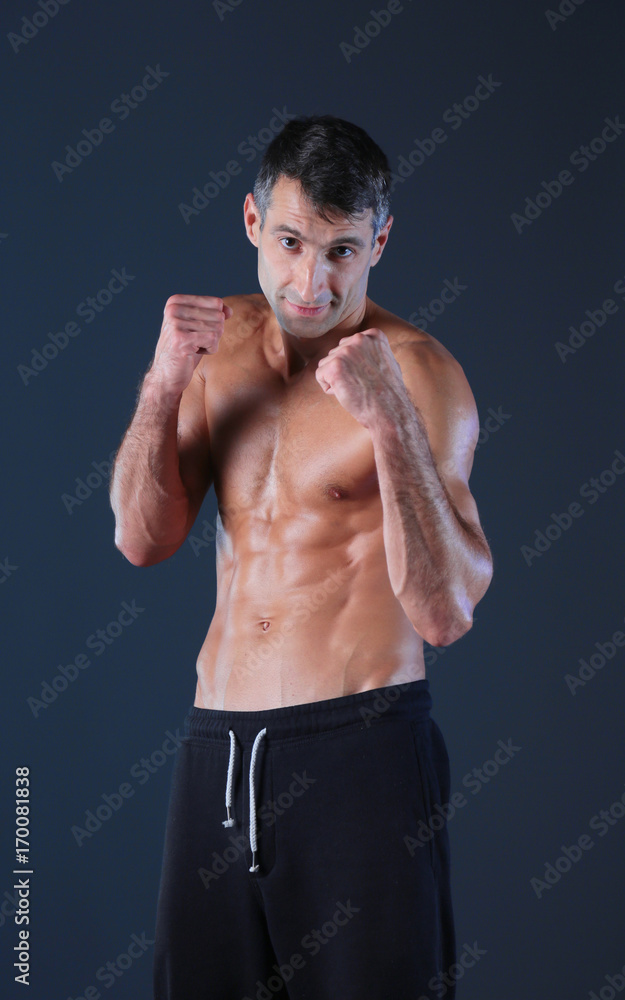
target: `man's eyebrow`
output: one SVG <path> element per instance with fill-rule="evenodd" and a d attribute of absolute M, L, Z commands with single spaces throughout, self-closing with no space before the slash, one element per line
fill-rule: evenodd
<path fill-rule="evenodd" d="M 367 246 L 360 236 L 352 233 L 338 237 L 326 245 L 325 249 L 338 245 L 351 244 L 365 250 Z M 274 235 L 278 232 L 287 232 L 299 239 L 304 239 L 303 234 L 295 228 L 285 224 L 273 226 L 270 231 L 270 235 Z"/>

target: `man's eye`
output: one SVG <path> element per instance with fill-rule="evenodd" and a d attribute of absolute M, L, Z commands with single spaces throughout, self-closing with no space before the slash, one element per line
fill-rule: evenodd
<path fill-rule="evenodd" d="M 344 246 L 341 246 L 333 248 L 333 252 L 338 254 L 340 250 L 347 251 L 347 254 L 339 254 L 340 257 L 345 257 L 353 255 L 353 251 L 348 247 Z"/>
<path fill-rule="evenodd" d="M 284 242 L 287 241 L 297 242 L 295 238 L 293 237 L 282 237 L 284 238 L 280 238 L 279 242 L 281 242 L 284 246 Z M 291 249 L 294 247 L 284 247 L 287 249 Z"/>

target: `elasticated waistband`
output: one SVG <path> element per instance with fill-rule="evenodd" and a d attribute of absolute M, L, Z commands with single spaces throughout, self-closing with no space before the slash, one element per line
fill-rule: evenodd
<path fill-rule="evenodd" d="M 200 708 L 194 705 L 190 707 L 184 723 L 185 735 L 207 738 L 229 743 L 229 730 L 234 729 L 239 741 L 244 744 L 252 744 L 261 729 L 265 729 L 270 741 L 318 734 L 361 723 L 374 724 L 377 719 L 403 718 L 422 722 L 429 718 L 432 702 L 428 678 L 386 686 L 331 699 L 258 711 L 235 711 Z"/>

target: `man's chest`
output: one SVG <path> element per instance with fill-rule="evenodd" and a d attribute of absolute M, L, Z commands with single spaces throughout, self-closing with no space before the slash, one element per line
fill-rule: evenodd
<path fill-rule="evenodd" d="M 298 511 L 334 500 L 364 500 L 379 493 L 373 447 L 369 432 L 344 410 L 334 396 L 323 393 L 311 369 L 301 373 L 288 386 L 273 372 L 266 373 L 230 372 L 226 368 L 222 379 L 207 387 L 207 413 L 215 488 L 221 503 L 294 505 Z"/>

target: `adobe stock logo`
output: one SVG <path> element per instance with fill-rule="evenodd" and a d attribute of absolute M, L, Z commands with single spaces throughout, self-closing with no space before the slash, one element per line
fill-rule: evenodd
<path fill-rule="evenodd" d="M 435 803 L 427 820 L 419 820 L 416 837 L 406 833 L 403 839 L 411 858 L 415 856 L 417 848 L 422 848 L 432 840 L 435 836 L 470 800 L 461 791 L 454 791 L 446 803 Z M 483 761 L 480 767 L 475 767 L 463 776 L 462 783 L 475 796 L 479 794 L 511 759 L 523 749 L 509 738 L 505 743 L 501 738 L 491 758 Z"/>
<path fill-rule="evenodd" d="M 29 696 L 26 701 L 35 718 L 50 706 L 81 674 L 85 670 L 91 666 L 92 660 L 84 653 L 78 653 L 71 662 L 58 664 L 58 673 L 49 681 L 41 682 L 40 697 Z M 86 638 L 85 644 L 88 649 L 94 651 L 95 656 L 100 656 L 123 634 L 125 629 L 131 626 L 145 609 L 137 606 L 135 598 L 130 604 L 125 601 L 121 602 L 121 611 L 105 626 L 97 630 Z"/>
<path fill-rule="evenodd" d="M 566 673 L 564 680 L 573 696 L 577 693 L 577 688 L 586 686 L 606 664 L 616 656 L 618 649 L 625 647 L 625 632 L 616 629 L 608 640 L 594 642 L 594 650 L 591 654 L 587 654 L 588 659 L 578 658 L 579 668 L 576 674 Z"/>
<path fill-rule="evenodd" d="M 379 10 L 370 9 L 371 19 L 364 26 L 364 30 L 354 25 L 353 45 L 346 42 L 340 42 L 339 47 L 348 65 L 354 57 L 358 55 L 369 45 L 371 40 L 379 35 L 391 22 L 391 16 L 400 13 L 405 9 L 400 0 L 389 0 L 387 7 Z"/>
<path fill-rule="evenodd" d="M 625 964 L 621 969 L 613 975 L 607 973 L 604 977 L 606 981 L 607 985 L 601 987 L 598 994 L 593 990 L 589 995 L 588 1000 L 615 1000 L 617 993 L 621 993 L 625 988 Z"/>
<path fill-rule="evenodd" d="M 67 154 L 63 162 L 56 160 L 50 164 L 58 181 L 62 184 L 65 174 L 71 174 L 103 141 L 105 135 L 114 132 L 117 124 L 109 118 L 105 117 L 99 120 L 98 127 L 92 129 L 82 128 L 82 138 L 77 141 L 75 148 L 68 144 L 64 147 Z M 129 94 L 123 93 L 110 103 L 110 111 L 123 121 L 145 100 L 149 92 L 155 90 L 170 73 L 161 69 L 159 63 L 155 67 L 145 66 L 146 72 L 140 84 L 133 86 Z"/>
<path fill-rule="evenodd" d="M 84 479 L 76 476 L 75 481 L 76 486 L 74 494 L 64 493 L 60 496 L 68 514 L 72 515 L 75 507 L 79 507 L 92 496 L 94 491 L 103 485 L 108 486 L 111 468 L 116 454 L 116 449 L 109 453 L 108 460 L 98 462 L 93 460 L 91 463 L 92 471 L 87 472 Z"/>
<path fill-rule="evenodd" d="M 142 957 L 155 942 L 153 939 L 148 938 L 145 931 L 138 935 L 133 932 L 125 951 L 117 955 L 114 960 L 109 960 L 95 971 L 95 979 L 108 989 L 116 984 L 119 978 L 123 976 L 124 972 L 131 968 L 134 962 Z M 99 1000 L 102 996 L 101 991 L 95 986 L 88 984 L 81 989 L 81 996 L 68 996 L 66 1000 Z"/>
<path fill-rule="evenodd" d="M 450 138 L 449 133 L 440 126 L 433 129 L 428 137 L 414 139 L 413 143 L 416 148 L 411 150 L 407 156 L 401 154 L 398 158 L 396 170 L 392 170 L 390 176 L 390 192 L 394 192 L 397 184 L 403 183 L 421 166 L 434 155 L 438 148 Z M 455 102 L 442 113 L 442 121 L 450 125 L 452 131 L 457 131 L 496 91 L 502 85 L 501 81 L 494 80 L 492 73 L 486 78 L 482 75 L 478 76 L 478 83 L 473 92 L 466 95 L 461 102 Z"/>
<path fill-rule="evenodd" d="M 456 275 L 452 281 L 446 277 L 443 282 L 443 286 L 438 297 L 434 297 L 426 306 L 421 306 L 408 316 L 408 322 L 425 331 L 428 325 L 434 322 L 445 310 L 446 306 L 454 302 L 462 293 L 468 289 L 468 285 L 461 283 Z"/>
<path fill-rule="evenodd" d="M 91 839 L 123 806 L 126 801 L 135 795 L 136 788 L 131 781 L 123 781 L 111 793 L 102 792 L 98 803 L 95 808 L 84 811 L 83 826 L 73 824 L 70 831 L 78 847 L 82 848 L 84 839 Z M 143 787 L 150 779 L 151 775 L 156 773 L 175 755 L 182 744 L 182 733 L 177 728 L 174 734 L 171 730 L 165 730 L 165 737 L 160 746 L 151 753 L 149 757 L 142 757 L 130 767 L 130 776 L 137 779 L 136 784 Z"/>
<path fill-rule="evenodd" d="M 17 571 L 19 567 L 10 563 L 8 557 L 6 557 L 2 560 L 0 560 L 0 584 L 5 583 L 8 578 L 15 572 Z"/>
<path fill-rule="evenodd" d="M 557 11 L 549 8 L 544 11 L 547 21 L 552 31 L 555 31 L 560 23 L 565 23 L 577 9 L 581 5 L 586 1 L 584 0 L 561 0 Z"/>
<path fill-rule="evenodd" d="M 534 533 L 533 545 L 521 545 L 520 550 L 527 565 L 531 566 L 535 559 L 539 558 L 552 547 L 553 543 L 562 537 L 563 533 L 569 530 L 573 524 L 574 519 L 578 519 L 584 515 L 586 509 L 579 503 L 573 500 L 561 513 L 551 512 L 550 521 L 543 531 L 536 529 Z M 592 477 L 579 488 L 579 496 L 588 499 L 589 506 L 593 504 L 617 482 L 618 477 L 625 473 L 625 456 L 620 450 L 614 450 L 615 457 L 610 467 L 603 470 L 598 477 Z"/>
<path fill-rule="evenodd" d="M 314 956 L 335 937 L 341 927 L 345 926 L 355 915 L 361 912 L 361 907 L 351 904 L 351 898 L 344 903 L 336 900 L 336 909 L 332 917 L 322 924 L 320 928 L 313 928 L 301 938 L 300 947 L 307 952 L 310 956 Z M 269 976 L 266 981 L 257 980 L 255 984 L 256 990 L 254 997 L 246 996 L 241 1000 L 269 1000 L 293 978 L 296 972 L 304 967 L 307 959 L 300 952 L 296 952 L 291 955 L 289 960 L 280 965 L 275 963 L 272 967 L 275 973 Z"/>
<path fill-rule="evenodd" d="M 585 309 L 585 319 L 578 321 L 578 327 L 571 325 L 567 328 L 570 335 L 566 342 L 556 341 L 554 346 L 561 361 L 564 365 L 569 356 L 577 353 L 593 335 L 607 323 L 609 317 L 619 312 L 619 305 L 613 298 L 606 298 L 597 309 Z M 625 302 L 625 278 L 619 278 L 613 285 L 612 291 L 621 297 Z"/>
<path fill-rule="evenodd" d="M 66 350 L 72 339 L 80 335 L 82 329 L 75 321 L 71 320 L 56 332 L 50 331 L 47 336 L 49 340 L 42 344 L 41 349 L 31 348 L 30 364 L 19 364 L 16 369 L 24 385 L 28 385 L 31 379 L 38 376 L 62 351 Z M 128 273 L 126 267 L 122 267 L 121 272 L 116 268 L 110 271 L 112 276 L 106 285 L 99 289 L 95 296 L 88 296 L 75 307 L 75 314 L 84 320 L 85 325 L 89 324 L 113 302 L 115 296 L 122 292 L 136 276 Z"/>
<path fill-rule="evenodd" d="M 243 0 L 213 0 L 212 5 L 220 21 L 223 22 L 226 14 L 233 13 L 235 9 L 239 7 Z"/>
<path fill-rule="evenodd" d="M 179 202 L 178 209 L 186 225 L 189 225 L 191 218 L 198 215 L 204 209 L 228 187 L 233 177 L 238 176 L 244 170 L 238 159 L 230 159 L 223 165 L 223 169 L 209 172 L 209 178 L 200 189 L 197 185 L 192 188 L 190 202 Z M 248 162 L 252 162 L 271 142 L 287 123 L 297 116 L 289 112 L 284 104 L 281 111 L 276 105 L 272 109 L 273 115 L 266 127 L 261 128 L 256 134 L 250 134 L 237 145 L 237 152 Z"/>
<path fill-rule="evenodd" d="M 540 184 L 542 189 L 533 198 L 526 196 L 524 207 L 520 213 L 511 213 L 510 218 L 517 233 L 522 234 L 524 228 L 530 226 L 563 194 L 565 187 L 571 186 L 576 179 L 569 169 L 563 169 L 558 174 L 556 179 L 550 181 L 542 180 Z M 605 152 L 609 145 L 618 139 L 625 130 L 625 124 L 620 122 L 619 114 L 613 118 L 604 118 L 605 125 L 600 134 L 591 139 L 588 144 L 582 144 L 569 155 L 569 163 L 577 168 L 579 173 L 583 173 Z"/>
<path fill-rule="evenodd" d="M 47 25 L 50 19 L 56 16 L 60 7 L 68 4 L 71 0 L 38 0 L 37 6 L 41 9 L 35 11 L 30 18 L 22 17 L 21 33 L 11 32 L 6 36 L 15 53 L 19 52 L 21 48 L 37 35 L 41 29 Z"/>
<path fill-rule="evenodd" d="M 543 862 L 544 870 L 540 876 L 535 876 L 530 879 L 530 884 L 538 899 L 553 888 L 562 878 L 568 872 L 583 859 L 585 853 L 593 849 L 597 842 L 587 833 L 582 833 L 572 845 L 562 844 L 559 849 L 563 852 L 552 862 Z M 588 825 L 590 829 L 597 832 L 600 838 L 605 837 L 625 816 L 625 791 L 608 807 L 600 810 L 590 818 Z"/>

